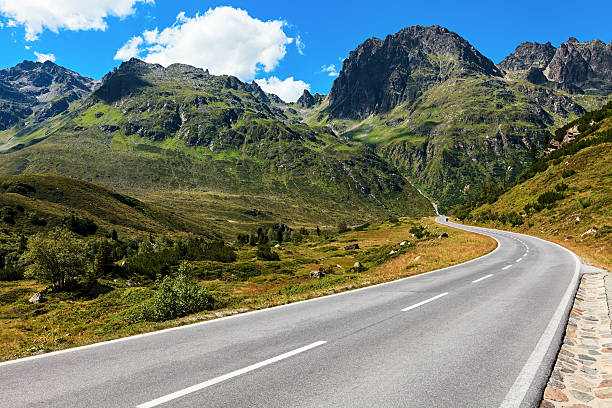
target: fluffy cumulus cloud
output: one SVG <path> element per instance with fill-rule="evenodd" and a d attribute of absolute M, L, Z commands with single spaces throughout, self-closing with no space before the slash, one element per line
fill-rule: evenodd
<path fill-rule="evenodd" d="M 258 79 L 254 81 L 266 92 L 275 94 L 286 102 L 295 102 L 302 95 L 304 90 L 306 89 L 310 90 L 310 85 L 300 80 L 296 80 L 292 77 L 289 77 L 284 80 L 280 80 L 279 78 L 273 76 L 267 79 Z"/>
<path fill-rule="evenodd" d="M 49 54 L 41 53 L 34 51 L 34 53 L 37 58 L 37 62 L 39 62 L 44 63 L 42 62 L 48 61 L 55 62 L 56 59 L 54 54 L 50 53 Z"/>
<path fill-rule="evenodd" d="M 245 81 L 253 79 L 258 72 L 270 72 L 276 68 L 279 62 L 286 55 L 286 46 L 296 40 L 287 36 L 283 29 L 287 24 L 281 20 L 264 21 L 251 17 L 245 10 L 228 7 L 218 7 L 201 14 L 196 14 L 193 18 L 180 13 L 173 25 L 162 30 L 157 29 L 146 31 L 140 35 L 131 39 L 115 54 L 115 59 L 122 60 L 137 56 L 149 62 L 167 66 L 173 63 L 183 63 L 207 69 L 214 74 L 227 74 L 234 75 Z"/>
<path fill-rule="evenodd" d="M 57 33 L 61 29 L 76 31 L 81 30 L 105 30 L 107 26 L 106 17 L 113 16 L 122 18 L 135 13 L 134 7 L 136 3 L 153 3 L 155 0 L 0 0 L 0 14 L 9 19 L 6 26 L 17 25 L 24 25 L 27 41 L 35 41 L 45 28 Z"/>
<path fill-rule="evenodd" d="M 331 77 L 335 77 L 339 75 L 339 73 L 336 69 L 336 68 L 335 64 L 332 64 L 328 65 L 323 65 L 321 68 L 321 72 L 326 73 L 327 73 L 327 75 Z"/>
<path fill-rule="evenodd" d="M 116 60 L 124 60 L 122 61 L 128 60 L 139 55 L 140 51 L 139 47 L 141 46 L 144 40 L 141 36 L 137 36 L 132 38 L 117 51 L 114 58 Z"/>

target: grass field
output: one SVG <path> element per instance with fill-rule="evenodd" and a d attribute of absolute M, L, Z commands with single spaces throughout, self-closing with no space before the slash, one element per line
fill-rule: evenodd
<path fill-rule="evenodd" d="M 39 304 L 30 304 L 27 299 L 45 286 L 30 280 L 0 283 L 0 359 L 5 360 L 181 325 L 231 314 L 274 306 L 362 287 L 426 272 L 466 261 L 489 252 L 496 247 L 495 241 L 486 237 L 438 225 L 431 219 L 420 220 L 404 218 L 396 222 L 387 222 L 325 237 L 311 233 L 300 243 L 285 243 L 274 249 L 280 256 L 280 261 L 259 261 L 255 256 L 255 248 L 248 246 L 237 247 L 238 261 L 229 265 L 210 261 L 192 262 L 194 276 L 198 277 L 198 284 L 207 287 L 224 300 L 224 307 L 165 322 L 143 322 L 133 318 L 137 310 L 155 294 L 155 284 L 144 285 L 120 279 L 99 281 L 109 291 L 92 299 L 69 293 L 52 294 L 47 301 Z M 420 239 L 415 238 L 408 230 L 418 223 L 428 231 L 428 235 Z M 263 273 L 239 281 L 239 271 L 258 267 Z M 324 267 L 328 275 L 319 279 L 310 277 L 310 271 Z M 358 243 L 360 249 L 346 250 L 345 246 Z M 364 268 L 357 270 L 351 267 L 358 261 Z M 443 232 L 448 232 L 449 238 L 437 238 Z M 228 269 L 237 273 L 226 273 Z"/>

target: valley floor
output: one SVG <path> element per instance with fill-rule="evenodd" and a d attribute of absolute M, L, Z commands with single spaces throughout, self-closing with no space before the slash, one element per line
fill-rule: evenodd
<path fill-rule="evenodd" d="M 343 233 L 330 238 L 308 236 L 300 243 L 284 243 L 277 250 L 282 260 L 266 262 L 265 268 L 269 273 L 241 280 L 228 279 L 202 280 L 198 283 L 225 295 L 228 301 L 223 309 L 205 312 L 166 322 L 143 322 L 133 318 L 135 313 L 143 303 L 149 301 L 155 291 L 153 287 L 119 279 L 100 281 L 108 292 L 91 299 L 83 299 L 75 295 L 63 294 L 51 295 L 45 303 L 29 304 L 28 298 L 44 287 L 34 281 L 0 282 L 0 360 L 7 360 L 182 325 L 232 314 L 274 306 L 358 288 L 435 270 L 467 261 L 492 251 L 497 245 L 492 238 L 436 224 L 432 219 L 401 219 L 397 222 L 389 222 Z M 264 262 L 256 260 L 254 248 L 247 246 L 238 248 L 238 266 Z M 205 262 L 193 262 L 194 270 L 204 271 L 221 266 Z M 418 224 L 424 227 L 426 235 L 418 240 L 408 231 Z M 324 267 L 327 275 L 319 279 L 310 277 L 310 271 Z M 354 269 L 355 262 L 360 262 L 364 268 Z M 347 249 L 346 246 L 358 244 L 359 249 Z M 445 232 L 449 237 L 440 237 Z"/>

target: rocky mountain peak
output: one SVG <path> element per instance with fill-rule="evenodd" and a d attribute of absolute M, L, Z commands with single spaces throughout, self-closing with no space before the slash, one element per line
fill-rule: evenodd
<path fill-rule="evenodd" d="M 555 55 L 556 49 L 550 42 L 543 44 L 535 42 L 523 42 L 517 47 L 513 53 L 508 56 L 498 64 L 501 68 L 507 71 L 529 70 L 530 68 L 534 68 L 543 70 L 548 65 Z"/>
<path fill-rule="evenodd" d="M 6 129 L 34 113 L 37 122 L 65 111 L 72 102 L 79 100 L 90 94 L 98 84 L 98 81 L 83 76 L 49 61 L 43 63 L 26 60 L 11 68 L 0 70 L 0 130 Z"/>
<path fill-rule="evenodd" d="M 342 69 L 331 90 L 329 112 L 335 117 L 365 118 L 369 115 L 386 112 L 403 103 L 411 103 L 426 90 L 454 76 L 463 76 L 477 74 L 503 76 L 494 63 L 477 51 L 472 45 L 455 33 L 443 27 L 437 26 L 413 26 L 402 29 L 395 34 L 387 36 L 384 41 L 375 37 L 367 40 L 350 53 L 349 58 L 344 61 Z"/>
<path fill-rule="evenodd" d="M 319 103 L 323 101 L 324 96 L 318 93 L 313 95 L 305 88 L 302 95 L 296 102 L 297 105 L 306 108 L 310 108 Z"/>

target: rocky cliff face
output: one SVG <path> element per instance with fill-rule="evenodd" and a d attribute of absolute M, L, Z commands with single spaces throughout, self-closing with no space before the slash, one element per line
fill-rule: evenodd
<path fill-rule="evenodd" d="M 72 102 L 79 100 L 90 94 L 98 83 L 94 79 L 88 78 L 48 61 L 44 63 L 25 61 L 12 68 L 0 70 L 0 130 L 4 130 L 12 126 L 25 117 L 35 113 L 34 121 L 40 121 L 65 111 Z"/>
<path fill-rule="evenodd" d="M 506 71 L 528 71 L 527 80 L 534 83 L 543 83 L 542 74 L 550 83 L 548 84 L 571 93 L 586 93 L 609 94 L 612 90 L 612 43 L 607 45 L 601 41 L 597 40 L 581 43 L 573 37 L 556 48 L 549 43 L 543 44 L 525 42 L 518 46 L 514 53 L 505 58 L 499 65 Z M 540 71 L 542 75 L 539 75 L 536 71 Z"/>
<path fill-rule="evenodd" d="M 332 116 L 359 119 L 389 111 L 399 104 L 413 102 L 425 91 L 447 80 L 452 76 L 463 77 L 473 74 L 484 74 L 494 76 L 502 76 L 501 72 L 493 63 L 457 34 L 439 26 L 426 27 L 413 25 L 383 39 L 372 38 L 367 40 L 350 53 L 349 58 L 344 61 L 342 69 L 331 90 L 329 111 Z"/>
<path fill-rule="evenodd" d="M 556 49 L 550 42 L 543 44 L 535 42 L 523 42 L 517 47 L 515 51 L 499 63 L 499 66 L 503 69 L 507 71 L 529 70 L 530 68 L 534 68 L 544 70 L 548 65 L 555 55 Z"/>
<path fill-rule="evenodd" d="M 325 96 L 318 93 L 313 95 L 306 89 L 305 89 L 302 96 L 296 101 L 296 105 L 305 108 L 310 108 L 320 103 L 324 100 Z"/>

